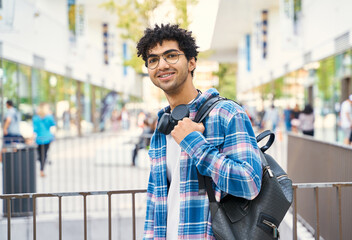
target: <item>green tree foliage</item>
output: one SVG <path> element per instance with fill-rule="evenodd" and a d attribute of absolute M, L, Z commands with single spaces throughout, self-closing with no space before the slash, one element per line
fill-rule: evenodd
<path fill-rule="evenodd" d="M 17 102 L 17 91 L 18 87 L 17 74 L 17 66 L 15 63 L 7 61 L 3 61 L 3 66 L 4 74 L 3 81 L 4 97 L 7 97 L 5 98 L 15 101 L 13 102 Z"/>
<path fill-rule="evenodd" d="M 275 80 L 274 81 L 274 90 L 273 88 L 274 93 L 274 97 L 275 99 L 279 99 L 283 97 L 284 95 L 283 88 L 284 90 L 284 77 L 281 77 Z"/>
<path fill-rule="evenodd" d="M 118 1 L 111 0 L 100 5 L 102 7 L 109 11 L 117 14 L 118 18 L 117 27 L 122 30 L 121 38 L 125 40 L 130 44 L 131 52 L 131 58 L 125 61 L 123 65 L 132 67 L 137 73 L 142 73 L 142 68 L 144 64 L 143 60 L 136 55 L 135 45 L 142 36 L 146 27 L 149 26 L 150 20 L 154 11 L 162 2 L 162 0 L 146 0 L 142 1 L 138 0 L 134 0 Z M 197 4 L 198 0 L 172 0 L 173 5 L 175 6 L 176 12 L 176 18 L 175 22 L 181 25 L 181 27 L 188 28 L 190 22 L 188 18 L 187 7 L 188 6 L 193 4 Z"/>
<path fill-rule="evenodd" d="M 198 2 L 198 0 L 172 0 L 173 5 L 175 6 L 176 12 L 176 20 L 175 18 L 176 23 L 180 25 L 180 27 L 187 29 L 189 27 L 190 23 L 190 21 L 188 17 L 188 10 L 187 12 L 188 6 L 197 4 Z"/>
<path fill-rule="evenodd" d="M 285 85 L 284 81 L 284 77 L 281 77 L 265 84 L 260 87 L 263 99 L 269 99 L 269 96 L 272 96 L 272 100 L 275 99 L 279 99 L 283 97 L 284 97 L 284 85 Z"/>
<path fill-rule="evenodd" d="M 100 6 L 109 11 L 114 12 L 118 15 L 118 21 L 116 26 L 123 30 L 120 37 L 130 43 L 132 52 L 133 53 L 130 59 L 125 61 L 124 64 L 126 66 L 130 66 L 138 73 L 142 73 L 142 67 L 144 63 L 142 59 L 137 57 L 136 53 L 135 44 L 143 35 L 144 30 L 149 24 L 149 20 L 153 12 L 160 4 L 161 0 L 149 0 L 141 1 L 135 0 L 117 1 L 111 0 L 103 4 Z"/>
<path fill-rule="evenodd" d="M 320 66 L 317 70 L 317 74 L 318 78 L 317 81 L 317 85 L 319 92 L 319 93 L 324 100 L 329 100 L 332 98 L 333 94 L 333 89 L 332 85 L 333 85 L 334 74 L 335 58 L 333 57 L 331 58 L 325 59 L 321 61 L 320 62 Z"/>
<path fill-rule="evenodd" d="M 220 63 L 219 65 L 219 69 L 218 71 L 213 73 L 214 75 L 218 76 L 219 80 L 219 84 L 218 84 L 217 88 L 221 96 L 231 99 L 236 99 L 236 79 L 237 65 L 232 63 Z"/>

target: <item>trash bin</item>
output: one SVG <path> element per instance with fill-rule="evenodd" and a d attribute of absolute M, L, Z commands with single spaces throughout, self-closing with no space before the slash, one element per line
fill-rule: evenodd
<path fill-rule="evenodd" d="M 2 162 L 3 190 L 3 194 L 32 193 L 36 193 L 36 174 L 35 153 L 36 147 L 32 145 L 28 145 L 20 143 L 8 145 L 3 145 Z M 11 201 L 11 216 L 28 216 L 33 214 L 33 200 L 28 198 L 22 199 L 15 199 Z M 7 214 L 7 201 L 3 201 L 3 211 L 5 217 Z"/>

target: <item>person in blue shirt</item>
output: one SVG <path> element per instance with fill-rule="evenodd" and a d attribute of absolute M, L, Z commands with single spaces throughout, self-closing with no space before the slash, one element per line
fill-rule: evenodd
<path fill-rule="evenodd" d="M 248 199 L 254 199 L 259 193 L 261 186 L 262 170 L 259 150 L 251 123 L 245 111 L 237 104 L 232 101 L 223 101 L 216 105 L 211 111 L 203 123 L 197 123 L 192 121 L 203 103 L 208 99 L 220 95 L 216 89 L 210 89 L 203 93 L 196 89 L 193 83 L 193 79 L 198 53 L 196 44 L 191 32 L 181 28 L 177 25 L 163 25 L 152 28 L 147 28 L 144 35 L 137 44 L 137 55 L 142 57 L 148 70 L 149 77 L 154 85 L 163 91 L 169 105 L 158 113 L 158 125 L 152 137 L 148 154 L 151 162 L 147 194 L 147 207 L 144 231 L 144 239 L 163 239 L 172 240 L 177 239 L 214 240 L 208 196 L 204 195 L 198 195 L 198 185 L 197 170 L 203 175 L 211 177 L 213 182 L 217 201 L 228 194 Z M 189 115 L 178 122 L 171 132 L 162 130 L 159 125 L 174 109 L 181 104 L 185 104 L 189 111 Z"/>
<path fill-rule="evenodd" d="M 291 132 L 292 128 L 291 119 L 292 121 L 292 108 L 291 110 L 290 106 L 287 106 L 285 110 L 284 108 L 284 119 L 286 130 L 287 132 Z"/>
<path fill-rule="evenodd" d="M 47 154 L 50 144 L 54 139 L 54 136 L 50 130 L 51 127 L 56 126 L 56 123 L 53 116 L 50 112 L 50 108 L 48 103 L 41 103 L 38 108 L 37 113 L 37 114 L 33 116 L 33 128 L 34 132 L 36 135 L 36 144 L 39 146 L 37 147 L 38 153 L 38 159 L 40 162 L 40 176 L 43 177 L 45 176 L 44 169 L 45 163 L 47 158 Z"/>

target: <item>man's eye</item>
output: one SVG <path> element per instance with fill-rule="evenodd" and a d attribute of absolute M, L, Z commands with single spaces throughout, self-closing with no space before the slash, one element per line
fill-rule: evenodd
<path fill-rule="evenodd" d="M 175 53 L 171 53 L 167 55 L 166 58 L 173 58 L 177 57 L 177 54 Z"/>
<path fill-rule="evenodd" d="M 158 61 L 158 58 L 149 58 L 148 62 L 149 64 L 154 63 Z"/>

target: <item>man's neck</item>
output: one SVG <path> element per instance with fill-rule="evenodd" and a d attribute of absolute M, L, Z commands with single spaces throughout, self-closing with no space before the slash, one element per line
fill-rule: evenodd
<path fill-rule="evenodd" d="M 167 99 L 170 105 L 172 111 L 176 106 L 177 106 L 181 104 L 187 104 L 197 97 L 198 93 L 197 89 L 192 85 L 192 87 L 187 88 L 189 89 L 184 89 L 177 94 L 172 95 L 168 95 L 166 94 Z"/>

